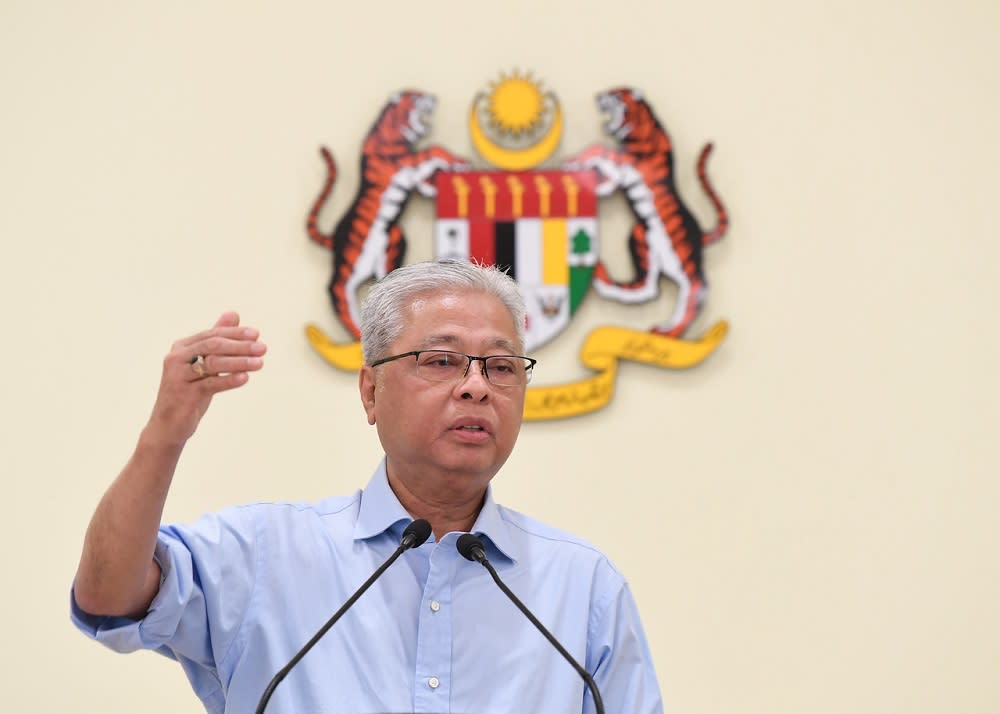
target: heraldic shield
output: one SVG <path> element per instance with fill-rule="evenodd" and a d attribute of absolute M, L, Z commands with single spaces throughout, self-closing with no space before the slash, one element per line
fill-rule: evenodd
<path fill-rule="evenodd" d="M 550 341 L 566 327 L 592 284 L 593 271 L 599 257 L 596 182 L 596 174 L 591 171 L 535 171 L 529 172 L 459 171 L 438 173 L 435 178 L 437 215 L 434 230 L 434 251 L 437 259 L 461 259 L 500 267 L 515 279 L 525 300 L 527 310 L 525 347 L 528 352 Z"/>

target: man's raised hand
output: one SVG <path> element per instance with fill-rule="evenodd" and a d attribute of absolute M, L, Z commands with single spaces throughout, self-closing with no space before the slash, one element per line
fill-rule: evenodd
<path fill-rule="evenodd" d="M 240 316 L 234 312 L 226 312 L 221 315 L 212 328 L 176 341 L 164 359 L 160 387 L 147 430 L 147 435 L 164 444 L 182 445 L 193 434 L 209 406 L 214 395 L 246 384 L 250 373 L 261 369 L 267 347 L 259 338 L 259 331 L 255 328 L 240 325 Z"/>

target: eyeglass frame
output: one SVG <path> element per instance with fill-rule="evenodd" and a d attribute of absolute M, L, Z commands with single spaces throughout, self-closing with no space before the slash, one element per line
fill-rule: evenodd
<path fill-rule="evenodd" d="M 496 383 L 491 380 L 486 363 L 487 359 L 508 357 L 525 360 L 529 363 L 525 370 L 526 375 L 525 386 L 530 382 L 534 367 L 537 363 L 536 359 L 521 355 L 504 354 L 479 356 L 471 355 L 451 350 L 435 349 L 425 349 L 405 352 L 373 361 L 369 366 L 374 367 L 410 356 L 414 357 L 415 365 L 419 366 L 418 362 L 420 354 L 429 352 L 442 353 L 465 357 L 467 361 L 466 368 L 459 381 L 465 380 L 468 376 L 473 361 L 478 361 L 482 363 L 481 372 L 485 380 L 492 386 L 500 388 L 521 386 L 516 384 L 505 385 Z M 418 370 L 418 376 L 427 381 L 443 383 L 449 383 L 448 380 L 433 380 L 421 375 Z"/>

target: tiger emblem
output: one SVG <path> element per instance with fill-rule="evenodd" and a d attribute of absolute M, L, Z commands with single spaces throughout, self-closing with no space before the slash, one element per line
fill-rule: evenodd
<path fill-rule="evenodd" d="M 361 161 L 361 180 L 356 196 L 330 234 L 325 234 L 318 228 L 318 216 L 331 194 L 337 175 L 336 165 L 330 152 L 323 146 L 320 151 L 327 168 L 326 180 L 308 216 L 307 229 L 310 239 L 333 252 L 333 272 L 328 288 L 335 314 L 356 339 L 360 338 L 358 289 L 371 279 L 378 280 L 404 263 L 406 239 L 398 222 L 409 198 L 415 190 L 428 198 L 436 195 L 433 177 L 440 170 L 467 170 L 469 162 L 436 145 L 417 152 L 416 145 L 428 132 L 428 121 L 436 106 L 436 99 L 431 95 L 414 91 L 402 91 L 390 97 L 364 140 Z"/>
<path fill-rule="evenodd" d="M 622 189 L 636 221 L 627 242 L 635 275 L 630 281 L 613 281 L 604 263 L 599 260 L 594 269 L 593 286 L 600 296 L 626 303 L 646 302 L 658 296 L 660 275 L 674 282 L 678 288 L 677 302 L 669 318 L 651 329 L 652 333 L 679 338 L 699 314 L 707 295 L 708 286 L 704 274 L 702 256 L 704 247 L 722 238 L 728 227 L 728 214 L 708 180 L 705 166 L 713 145 L 709 143 L 703 147 L 697 163 L 698 180 L 717 212 L 717 226 L 708 233 L 702 230 L 676 190 L 671 139 L 639 91 L 629 88 L 615 88 L 597 96 L 598 107 L 608 118 L 604 128 L 618 143 L 620 151 L 599 145 L 590 147 L 564 163 L 567 169 L 594 169 L 598 174 L 597 195 L 605 196 Z"/>

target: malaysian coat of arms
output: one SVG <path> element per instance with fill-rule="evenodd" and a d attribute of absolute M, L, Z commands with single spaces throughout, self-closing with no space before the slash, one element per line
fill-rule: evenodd
<path fill-rule="evenodd" d="M 469 260 L 501 267 L 516 280 L 527 306 L 525 351 L 530 352 L 554 339 L 565 329 L 591 290 L 599 297 L 630 305 L 658 298 L 662 279 L 675 283 L 676 303 L 662 322 L 643 328 L 599 326 L 586 335 L 579 360 L 593 374 L 575 382 L 530 387 L 526 393 L 525 420 L 559 419 L 599 410 L 612 399 L 619 361 L 627 360 L 661 368 L 687 368 L 703 362 L 724 340 L 729 325 L 721 319 L 698 337 L 686 335 L 709 293 L 703 262 L 704 248 L 723 237 L 728 228 L 728 214 L 706 175 L 712 144 L 705 144 L 696 163 L 699 182 L 716 212 L 716 226 L 703 230 L 676 189 L 671 139 L 639 89 L 624 87 L 601 92 L 596 99 L 613 147 L 598 143 L 560 161 L 557 168 L 539 169 L 560 143 L 564 117 L 557 98 L 530 75 L 514 73 L 503 76 L 473 100 L 468 117 L 470 139 L 489 169 L 474 168 L 473 162 L 436 145 L 422 147 L 437 100 L 430 94 L 403 90 L 389 97 L 363 142 L 359 185 L 353 200 L 328 234 L 319 227 L 320 215 L 337 181 L 336 163 L 327 148 L 320 149 L 328 173 L 306 221 L 309 238 L 333 253 L 333 271 L 327 288 L 335 316 L 354 340 L 339 344 L 311 323 L 305 333 L 314 350 L 336 368 L 355 371 L 361 367 L 359 290 L 403 264 L 408 240 L 399 221 L 413 194 L 437 202 L 432 238 L 436 258 Z M 600 257 L 599 203 L 618 192 L 623 194 L 634 220 L 626 241 L 633 274 L 617 280 Z"/>

